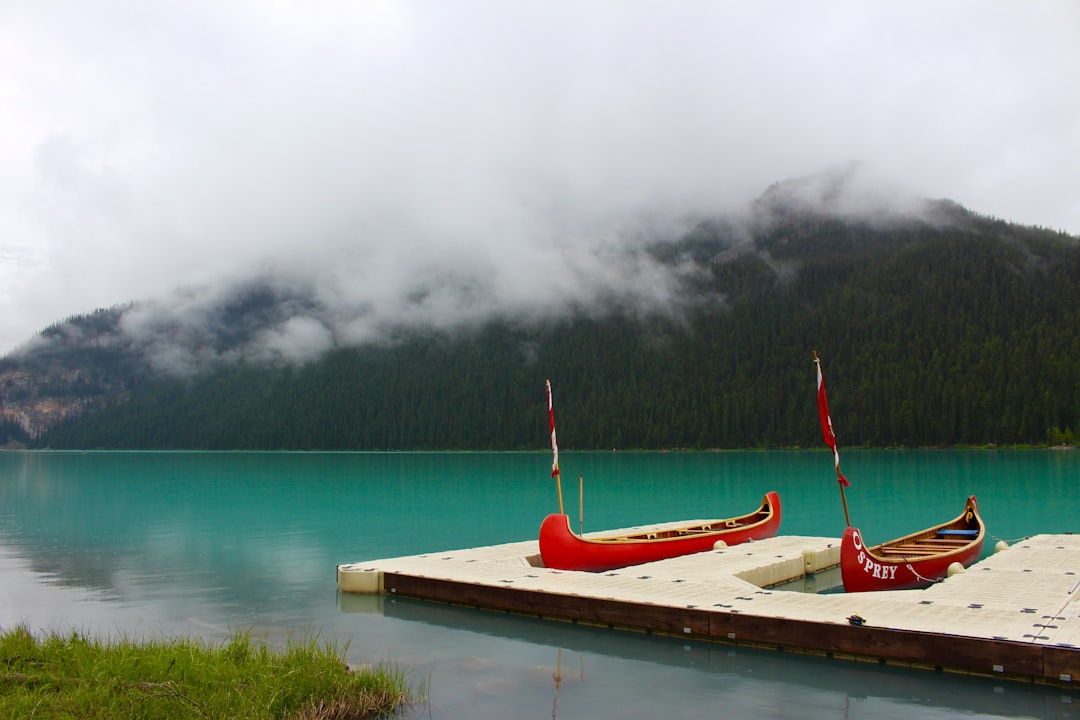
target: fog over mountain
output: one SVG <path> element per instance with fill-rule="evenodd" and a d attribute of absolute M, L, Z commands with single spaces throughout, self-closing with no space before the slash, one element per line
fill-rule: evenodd
<path fill-rule="evenodd" d="M 497 315 L 528 321 L 614 302 L 641 312 L 672 311 L 687 269 L 659 264 L 646 250 L 656 240 L 677 237 L 701 218 L 732 217 L 732 239 L 771 208 L 803 205 L 885 221 L 898 213 L 920 215 L 926 198 L 952 198 L 976 212 L 1080 233 L 1080 95 L 1080 10 L 1073 2 L 916 2 L 884 7 L 845 1 L 818 3 L 597 3 L 397 2 L 236 3 L 43 0 L 0 4 L 0 356 L 23 345 L 45 326 L 75 314 L 128 302 L 121 339 L 139 344 L 158 366 L 183 372 L 214 356 L 304 361 L 331 347 L 385 338 L 394 327 L 457 327 Z M 269 326 L 226 347 L 211 341 L 229 305 L 267 286 L 287 300 Z"/>
<path fill-rule="evenodd" d="M 497 319 L 525 327 L 575 313 L 598 316 L 614 310 L 640 316 L 677 316 L 690 304 L 717 300 L 688 290 L 706 271 L 689 257 L 654 252 L 655 247 L 677 243 L 708 227 L 707 251 L 715 257 L 731 257 L 751 248 L 751 237 L 792 219 L 816 215 L 880 227 L 899 223 L 941 226 L 960 222 L 965 212 L 957 206 L 907 195 L 860 165 L 852 164 L 820 174 L 776 183 L 740 212 L 721 218 L 685 218 L 666 222 L 642 221 L 573 239 L 561 238 L 529 245 L 497 245 L 484 252 L 465 246 L 434 251 L 393 252 L 391 247 L 355 247 L 336 264 L 298 263 L 291 267 L 268 262 L 214 284 L 176 289 L 113 308 L 119 319 L 112 333 L 93 338 L 92 343 L 133 350 L 156 370 L 186 377 L 217 363 L 303 364 L 334 348 L 393 343 L 404 332 L 417 330 L 451 334 Z M 23 345 L 19 351 L 42 351 L 48 343 L 79 341 L 80 326 L 66 324 Z"/>

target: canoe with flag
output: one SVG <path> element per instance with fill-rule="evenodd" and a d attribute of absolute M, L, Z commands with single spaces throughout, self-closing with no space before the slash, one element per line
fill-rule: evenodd
<path fill-rule="evenodd" d="M 545 568 L 599 572 L 711 550 L 721 541 L 727 546 L 774 537 L 778 532 L 782 516 L 779 496 L 774 490 L 765 494 L 759 506 L 743 515 L 722 519 L 692 522 L 685 524 L 663 524 L 640 532 L 583 534 L 572 530 L 569 516 L 564 512 L 551 385 L 548 380 L 547 395 L 551 445 L 553 454 L 552 477 L 557 480 L 559 512 L 548 515 L 541 524 L 539 535 L 540 554 Z"/>
<path fill-rule="evenodd" d="M 979 513 L 975 496 L 969 496 L 961 514 L 951 521 L 877 545 L 867 547 L 859 530 L 854 527 L 846 528 L 841 544 L 841 573 L 845 592 L 915 589 L 928 586 L 945 578 L 954 562 L 965 568 L 981 557 L 986 534 L 986 528 Z"/>
<path fill-rule="evenodd" d="M 987 530 L 979 513 L 975 496 L 969 497 L 961 514 L 953 520 L 877 545 L 867 546 L 859 529 L 850 523 L 844 488 L 852 485 L 841 472 L 836 437 L 829 412 L 819 356 L 814 351 L 813 358 L 817 368 L 817 396 L 820 420 L 825 444 L 832 450 L 835 470 L 843 502 L 846 526 L 841 543 L 841 573 L 845 592 L 915 589 L 928 586 L 945 578 L 954 562 L 965 568 L 981 556 Z"/>

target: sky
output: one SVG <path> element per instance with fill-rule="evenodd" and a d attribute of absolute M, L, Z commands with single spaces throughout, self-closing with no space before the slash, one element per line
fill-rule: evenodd
<path fill-rule="evenodd" d="M 393 321 L 439 324 L 501 312 L 529 316 L 629 289 L 644 301 L 663 297 L 672 283 L 632 249 L 697 217 L 741 212 L 771 184 L 857 163 L 875 183 L 877 203 L 896 197 L 949 198 L 978 213 L 1080 235 L 1080 4 L 1073 0 L 729 1 L 550 0 L 546 2 L 362 0 L 0 0 L 0 356 L 60 319 L 131 301 L 148 302 L 126 325 L 132 334 L 155 324 L 154 312 L 195 320 L 227 288 L 258 274 L 314 290 L 333 315 L 289 317 L 264 340 L 283 354 L 313 352 L 335 344 L 362 342 Z"/>

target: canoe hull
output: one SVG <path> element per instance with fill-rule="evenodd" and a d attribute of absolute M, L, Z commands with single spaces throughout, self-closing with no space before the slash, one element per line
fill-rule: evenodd
<path fill-rule="evenodd" d="M 867 547 L 858 528 L 848 527 L 843 536 L 841 546 L 841 570 L 845 592 L 855 592 L 914 589 L 926 587 L 944 578 L 953 562 L 967 567 L 981 557 L 985 537 L 985 527 L 978 514 L 976 501 L 973 495 L 966 503 L 964 513 L 953 521 L 879 545 Z"/>
<path fill-rule="evenodd" d="M 568 516 L 564 514 L 551 514 L 545 518 L 540 528 L 539 541 L 541 556 L 546 567 L 564 570 L 599 572 L 712 550 L 716 542 L 722 540 L 729 546 L 753 540 L 761 540 L 776 536 L 782 518 L 778 493 L 769 492 L 763 498 L 761 507 L 753 513 L 736 518 L 712 521 L 706 524 L 666 530 L 655 537 L 635 536 L 581 537 L 573 534 Z"/>

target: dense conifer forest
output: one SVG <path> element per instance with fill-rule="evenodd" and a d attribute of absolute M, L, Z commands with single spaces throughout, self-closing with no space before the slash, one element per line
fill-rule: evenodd
<path fill-rule="evenodd" d="M 526 450 L 548 446 L 545 380 L 552 380 L 561 448 L 571 449 L 820 447 L 812 351 L 820 354 L 840 446 L 1038 445 L 1072 443 L 1080 426 L 1080 245 L 1072 236 L 973 216 L 954 206 L 950 223 L 876 223 L 809 214 L 759 228 L 749 243 L 737 244 L 725 223 L 703 223 L 687 236 L 651 247 L 652 256 L 666 263 L 692 263 L 702 271 L 691 277 L 677 306 L 647 311 L 612 306 L 529 324 L 505 317 L 480 326 L 449 331 L 399 329 L 391 343 L 335 349 L 314 362 L 297 365 L 222 364 L 213 371 L 187 377 L 161 377 L 148 372 L 129 353 L 84 345 L 73 352 L 83 387 L 66 391 L 101 402 L 30 440 L 35 447 L 90 448 L 368 450 Z M 67 321 L 90 328 L 124 312 L 118 308 Z M 7 367 L 33 368 L 34 354 L 3 360 Z M 249 304 L 274 303 L 269 296 L 249 298 Z M 9 386 L 4 399 L 11 402 L 18 393 Z"/>

